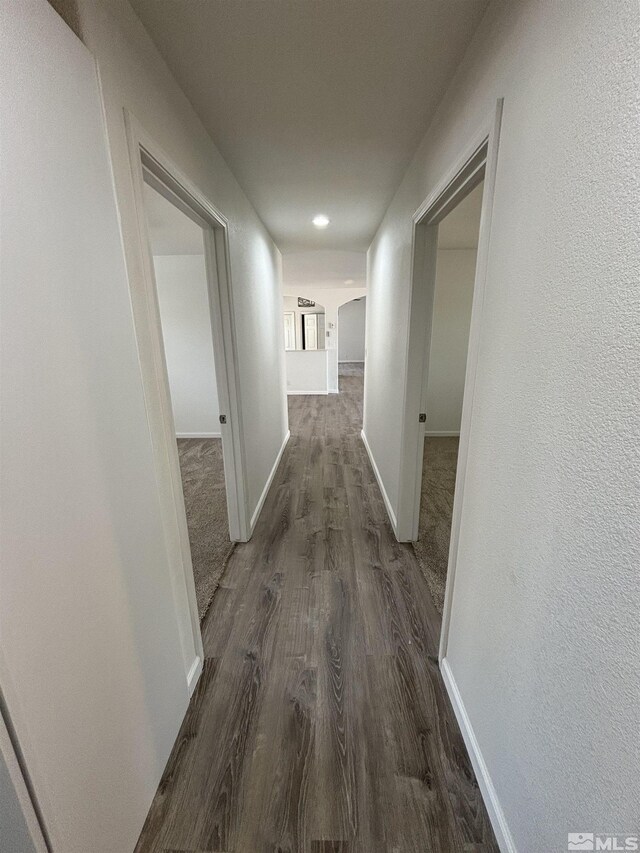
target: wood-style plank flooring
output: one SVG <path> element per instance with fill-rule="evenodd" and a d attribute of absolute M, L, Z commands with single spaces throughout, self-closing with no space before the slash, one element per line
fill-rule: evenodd
<path fill-rule="evenodd" d="M 487 853 L 498 849 L 436 662 L 440 621 L 411 547 L 396 543 L 361 438 L 362 374 L 358 367 L 344 368 L 340 395 L 289 398 L 291 437 L 252 540 L 235 550 L 203 625 L 206 664 L 140 839 L 136 853 L 411 853 Z"/>

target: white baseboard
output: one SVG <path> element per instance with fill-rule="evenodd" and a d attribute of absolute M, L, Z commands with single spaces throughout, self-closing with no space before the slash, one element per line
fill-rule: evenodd
<path fill-rule="evenodd" d="M 425 436 L 432 437 L 460 437 L 460 431 L 445 431 L 429 430 L 425 430 Z"/>
<path fill-rule="evenodd" d="M 200 656 L 197 656 L 194 660 L 187 675 L 187 683 L 189 696 L 192 696 L 195 689 L 203 668 L 203 662 Z"/>
<path fill-rule="evenodd" d="M 492 781 L 452 672 L 446 657 L 440 663 L 442 676 L 467 748 L 478 783 L 501 853 L 518 853 Z"/>
<path fill-rule="evenodd" d="M 176 438 L 182 438 L 187 439 L 194 438 L 221 438 L 221 432 L 178 432 L 176 434 Z"/>
<path fill-rule="evenodd" d="M 339 365 L 341 363 L 354 363 L 363 364 L 365 360 L 363 359 L 343 359 L 338 361 Z"/>
<path fill-rule="evenodd" d="M 290 437 L 290 431 L 288 430 L 278 453 L 258 502 L 250 520 L 250 535 L 252 534 L 272 483 L 283 454 Z"/>
<path fill-rule="evenodd" d="M 385 504 L 396 538 L 398 534 L 397 519 L 391 503 L 386 491 L 382 478 L 368 442 L 365 432 L 361 430 L 361 437 L 366 450 Z"/>
<path fill-rule="evenodd" d="M 287 390 L 287 395 L 299 395 L 322 396 L 327 395 L 329 392 L 326 390 Z"/>

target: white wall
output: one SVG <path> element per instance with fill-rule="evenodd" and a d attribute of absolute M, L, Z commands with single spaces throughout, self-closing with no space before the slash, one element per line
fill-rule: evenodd
<path fill-rule="evenodd" d="M 365 356 L 365 332 L 366 298 L 362 298 L 356 301 L 352 301 L 340 306 L 338 313 L 338 362 L 364 362 Z"/>
<path fill-rule="evenodd" d="M 132 849 L 188 700 L 184 658 L 167 555 L 120 235 L 94 59 L 44 0 L 32 0 L 20 5 L 2 0 L 3 114 L 13 118 L 2 127 L 2 318 L 1 341 L 2 475 L 1 479 L 2 561 L 0 580 L 0 681 L 4 700 L 56 853 L 110 853 Z"/>
<path fill-rule="evenodd" d="M 134 292 L 141 277 L 141 247 L 136 228 L 133 191 L 123 112 L 126 107 L 167 155 L 229 221 L 229 244 L 237 343 L 237 362 L 242 410 L 248 496 L 250 516 L 257 505 L 287 430 L 281 288 L 281 257 L 272 240 L 163 61 L 127 0 L 84 0 L 79 6 L 83 39 L 96 56 L 101 77 L 117 194 L 124 235 L 125 254 Z"/>
<path fill-rule="evenodd" d="M 307 351 L 287 351 L 285 356 L 287 375 L 287 391 L 291 394 L 327 394 L 327 361 L 328 355 L 326 350 L 311 350 Z"/>
<path fill-rule="evenodd" d="M 638 54 L 640 18 L 635 0 L 604 4 L 598 0 L 505 2 L 491 6 L 383 221 L 369 252 L 365 431 L 392 504 L 397 510 L 409 302 L 413 213 L 463 153 L 500 96 L 505 97 L 483 319 L 449 648 L 447 659 L 516 849 L 524 853 L 565 851 L 568 831 L 637 831 L 640 794 L 638 760 L 640 646 L 638 636 L 640 540 L 638 378 L 640 371 L 638 192 Z"/>
<path fill-rule="evenodd" d="M 463 396 L 477 250 L 438 250 L 427 389 L 426 430 L 428 434 L 449 433 L 459 433 L 461 420 Z"/>
<path fill-rule="evenodd" d="M 2 552 L 0 611 L 0 682 L 56 851 L 67 853 L 122 853 L 133 849 L 188 703 L 183 636 L 191 629 L 187 597 L 173 586 L 171 567 L 179 553 L 179 538 L 163 525 L 163 505 L 171 496 L 170 473 L 156 471 L 151 437 L 159 435 L 157 414 L 145 406 L 141 376 L 142 361 L 134 332 L 131 303 L 139 299 L 144 248 L 138 233 L 124 120 L 126 106 L 187 176 L 216 204 L 228 221 L 249 498 L 255 507 L 287 431 L 279 253 L 126 2 L 85 0 L 79 5 L 83 38 L 97 57 L 104 104 L 100 104 L 94 59 L 43 0 L 2 1 L 3 111 L 15 120 L 3 124 L 2 191 Z M 112 172 L 104 151 L 104 118 L 112 154 Z M 112 201 L 115 180 L 119 219 Z"/>
<path fill-rule="evenodd" d="M 179 437 L 198 436 L 220 436 L 219 415 L 209 303 L 204 255 L 154 255 L 154 264 L 162 327 L 162 331 L 176 433 Z"/>

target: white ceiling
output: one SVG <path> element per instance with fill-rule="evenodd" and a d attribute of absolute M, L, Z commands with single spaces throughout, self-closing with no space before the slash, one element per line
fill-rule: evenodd
<path fill-rule="evenodd" d="M 311 286 L 325 288 L 337 288 L 342 289 L 366 286 L 366 254 L 361 252 L 318 250 L 314 251 L 288 253 L 283 255 L 283 282 L 285 287 L 302 286 Z"/>
<path fill-rule="evenodd" d="M 153 255 L 181 255 L 204 254 L 203 229 L 154 189 L 145 183 L 144 188 L 144 203 L 152 251 Z"/>
<path fill-rule="evenodd" d="M 438 249 L 473 249 L 478 247 L 478 241 L 483 187 L 485 183 L 481 182 L 443 219 L 438 228 Z"/>
<path fill-rule="evenodd" d="M 366 250 L 487 5 L 489 0 L 187 0 L 130 0 L 204 124 L 283 252 L 319 249 Z M 314 229 L 310 220 L 318 212 L 326 213 L 332 222 L 324 232 Z"/>

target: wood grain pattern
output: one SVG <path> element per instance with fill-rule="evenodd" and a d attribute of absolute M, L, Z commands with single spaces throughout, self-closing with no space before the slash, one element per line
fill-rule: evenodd
<path fill-rule="evenodd" d="M 440 621 L 411 547 L 396 542 L 360 437 L 362 390 L 361 367 L 342 366 L 340 395 L 290 398 L 291 438 L 251 542 L 237 546 L 203 626 L 206 665 L 137 846 L 137 853 L 455 853 L 494 853 L 498 850 L 470 763 L 436 664 Z"/>

